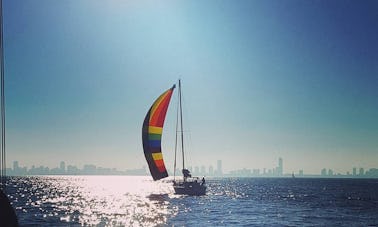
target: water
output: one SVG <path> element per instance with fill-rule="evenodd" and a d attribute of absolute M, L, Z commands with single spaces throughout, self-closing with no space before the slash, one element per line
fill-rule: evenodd
<path fill-rule="evenodd" d="M 206 196 L 193 197 L 174 195 L 173 190 L 169 181 L 163 181 L 153 182 L 149 177 L 111 176 L 43 176 L 39 177 L 13 177 L 9 179 L 7 193 L 15 208 L 21 226 L 162 226 L 282 226 L 311 226 L 315 225 L 326 226 L 378 226 L 378 179 L 334 179 L 235 178 L 211 179 L 207 181 L 208 187 L 208 192 Z"/>

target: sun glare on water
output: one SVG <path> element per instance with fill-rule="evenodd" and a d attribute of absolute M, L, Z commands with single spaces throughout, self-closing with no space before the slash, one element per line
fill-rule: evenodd
<path fill-rule="evenodd" d="M 168 216 L 174 215 L 175 211 L 169 207 L 169 198 L 173 196 L 173 192 L 169 181 L 160 181 L 154 182 L 151 177 L 129 176 L 67 176 L 55 177 L 40 177 L 33 179 L 35 187 L 25 194 L 34 197 L 29 199 L 34 201 L 30 206 L 40 210 L 40 215 L 36 218 L 45 219 L 55 219 L 59 217 L 60 221 L 67 222 L 67 224 L 77 223 L 82 225 L 119 226 L 154 226 L 166 223 Z M 50 196 L 45 196 L 47 192 Z"/>

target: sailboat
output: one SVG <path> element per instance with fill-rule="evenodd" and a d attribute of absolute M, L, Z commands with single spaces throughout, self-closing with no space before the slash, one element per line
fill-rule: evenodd
<path fill-rule="evenodd" d="M 174 85 L 158 97 L 152 105 L 147 113 L 143 123 L 142 132 L 142 137 L 144 153 L 153 180 L 159 180 L 168 177 L 168 173 L 164 163 L 161 146 L 161 142 L 164 123 L 169 104 L 176 85 Z M 206 186 L 204 176 L 201 180 L 197 177 L 192 177 L 190 171 L 185 168 L 185 163 L 183 133 L 182 103 L 181 94 L 181 82 L 179 79 L 178 88 L 178 112 L 176 124 L 176 137 L 175 148 L 174 171 L 176 171 L 176 157 L 178 141 L 178 134 L 180 133 L 181 140 L 180 141 L 181 145 L 182 163 L 182 179 L 176 179 L 176 172 L 174 174 L 173 187 L 176 194 L 189 195 L 206 195 Z"/>

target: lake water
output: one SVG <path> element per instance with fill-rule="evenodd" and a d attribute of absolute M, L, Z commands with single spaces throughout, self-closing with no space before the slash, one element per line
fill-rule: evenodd
<path fill-rule="evenodd" d="M 216 178 L 207 180 L 208 192 L 206 196 L 183 196 L 175 195 L 169 180 L 153 182 L 150 177 L 118 176 L 42 176 L 38 177 L 11 177 L 8 181 L 7 193 L 16 211 L 21 226 L 121 226 L 272 226 L 311 226 L 315 225 L 326 226 L 378 226 L 378 179 L 347 179 L 277 178 Z"/>

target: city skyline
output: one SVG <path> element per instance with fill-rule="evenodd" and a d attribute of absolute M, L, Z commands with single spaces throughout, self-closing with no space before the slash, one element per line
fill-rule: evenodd
<path fill-rule="evenodd" d="M 362 167 L 353 167 L 351 170 L 344 173 L 336 172 L 332 169 L 322 168 L 319 173 L 310 173 L 306 172 L 302 169 L 298 170 L 295 172 L 284 172 L 284 167 L 283 160 L 280 156 L 277 163 L 277 166 L 272 168 L 254 169 L 243 168 L 224 172 L 222 168 L 222 160 L 218 160 L 216 170 L 213 165 L 203 166 L 188 166 L 188 168 L 194 176 L 219 177 L 294 177 L 292 176 L 301 177 L 318 177 L 361 178 L 378 178 L 378 168 L 374 168 L 366 169 Z M 18 161 L 13 161 L 13 165 L 12 168 L 7 167 L 7 171 L 10 176 L 44 175 L 122 175 L 145 176 L 151 176 L 146 166 L 138 169 L 129 169 L 119 170 L 115 168 L 106 168 L 94 165 L 95 164 L 85 164 L 82 168 L 72 165 L 68 165 L 63 161 L 60 162 L 59 166 L 51 168 L 43 166 L 32 165 L 30 168 L 24 166 L 20 166 Z M 174 176 L 172 169 L 168 169 L 169 176 Z M 180 175 L 180 170 L 176 168 L 176 176 Z"/>
<path fill-rule="evenodd" d="M 354 167 L 375 168 L 378 164 L 378 24 L 377 3 L 369 0 L 361 4 L 356 1 L 254 1 L 242 0 L 237 3 L 221 0 L 215 4 L 209 1 L 101 1 L 81 0 L 52 1 L 44 0 L 22 1 L 3 0 L 4 45 L 7 165 L 12 165 L 11 160 L 17 160 L 30 166 L 35 163 L 46 166 L 53 166 L 62 159 L 80 167 L 86 163 L 122 169 L 126 167 L 136 169 L 145 164 L 141 138 L 141 127 L 148 109 L 157 96 L 177 82 L 178 78 L 182 79 L 184 126 L 188 166 L 195 162 L 199 166 L 222 159 L 224 171 L 247 168 L 263 169 L 267 166 L 276 166 L 276 157 L 285 157 L 285 169 L 290 172 L 302 169 L 316 174 L 325 166 L 332 167 L 335 172 L 346 172 Z M 177 96 L 173 94 L 162 135 L 162 147 L 165 164 L 170 168 L 173 164 Z"/>

